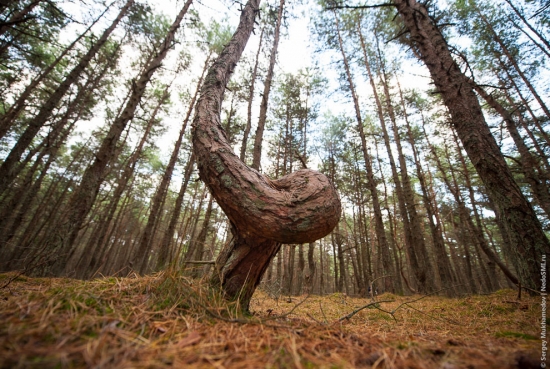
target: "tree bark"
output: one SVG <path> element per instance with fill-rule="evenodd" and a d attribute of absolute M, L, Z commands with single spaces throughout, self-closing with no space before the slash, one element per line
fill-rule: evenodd
<path fill-rule="evenodd" d="M 383 256 L 382 262 L 387 274 L 393 274 L 389 252 L 389 248 L 384 228 L 384 225 L 376 185 L 372 163 L 368 150 L 358 98 L 355 89 L 347 57 L 344 51 L 337 15 L 335 14 L 336 27 L 340 51 L 343 59 L 348 85 L 353 99 L 358 131 L 361 141 L 361 147 L 365 164 L 365 168 L 367 173 L 367 185 L 370 191 L 373 204 L 376 234 L 379 249 Z M 392 290 L 393 286 L 388 285 L 387 287 Z"/>
<path fill-rule="evenodd" d="M 105 43 L 118 24 L 126 14 L 135 1 L 129 0 L 127 2 L 111 25 L 105 30 L 101 37 L 88 51 L 81 59 L 55 91 L 42 106 L 38 114 L 30 121 L 29 125 L 21 135 L 0 167 L 0 194 L 2 194 L 12 182 L 16 175 L 16 168 L 23 153 L 29 146 L 38 133 L 68 90 L 74 84 L 96 54 Z"/>
<path fill-rule="evenodd" d="M 393 0 L 409 33 L 409 37 L 414 47 L 429 70 L 436 87 L 451 115 L 451 123 L 455 128 L 471 160 L 486 188 L 489 197 L 495 205 L 497 212 L 502 218 L 512 241 L 513 247 L 512 259 L 522 285 L 539 290 L 541 285 L 540 274 L 540 262 L 542 255 L 550 253 L 550 244 L 534 211 L 516 183 L 483 116 L 482 110 L 466 76 L 452 57 L 444 37 L 429 16 L 425 6 L 413 0 Z"/>
<path fill-rule="evenodd" d="M 269 98 L 276 60 L 280 31 L 283 15 L 285 0 L 280 0 L 276 24 L 274 32 L 274 37 L 273 44 L 270 55 L 270 60 L 267 74 L 264 83 L 264 87 L 260 109 L 260 113 L 254 143 L 252 168 L 259 170 L 261 162 L 263 135 L 267 117 L 267 111 Z"/>
<path fill-rule="evenodd" d="M 183 18 L 191 4 L 192 0 L 187 1 L 173 23 L 155 55 L 145 67 L 137 80 L 132 87 L 132 93 L 121 115 L 114 121 L 96 154 L 95 159 L 84 172 L 81 183 L 71 197 L 68 207 L 70 213 L 60 231 L 63 242 L 60 252 L 60 256 L 57 261 L 58 269 L 60 271 L 65 269 L 66 262 L 72 255 L 75 249 L 74 244 L 79 231 L 97 196 L 101 184 L 106 176 L 109 163 L 114 159 L 118 142 L 129 121 L 133 118 L 136 109 L 141 100 L 147 86 L 155 72 L 160 66 L 168 52 L 172 48 L 176 31 L 179 27 Z"/>
<path fill-rule="evenodd" d="M 252 295 L 269 263 L 280 247 L 280 243 L 300 243 L 311 242 L 330 233 L 338 222 L 341 209 L 339 197 L 332 183 L 323 174 L 310 170 L 301 170 L 276 180 L 271 180 L 240 161 L 228 143 L 220 122 L 220 114 L 224 91 L 230 77 L 241 55 L 253 29 L 255 17 L 259 9 L 259 0 L 250 0 L 243 9 L 237 30 L 209 71 L 202 88 L 193 125 L 193 145 L 201 178 L 210 188 L 212 194 L 231 222 L 234 233 L 234 241 L 219 254 L 211 282 L 221 287 L 229 299 L 238 300 L 241 307 L 247 311 Z"/>

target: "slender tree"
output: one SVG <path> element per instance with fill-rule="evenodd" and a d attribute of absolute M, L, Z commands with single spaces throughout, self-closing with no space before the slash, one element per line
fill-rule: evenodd
<path fill-rule="evenodd" d="M 280 33 L 283 17 L 285 2 L 285 0 L 280 0 L 274 31 L 274 37 L 272 46 L 267 74 L 264 82 L 264 86 L 260 108 L 260 113 L 254 142 L 252 168 L 259 170 L 261 162 L 263 137 L 267 116 L 269 98 L 274 72 L 279 42 Z"/>
<path fill-rule="evenodd" d="M 451 115 L 451 121 L 471 160 L 485 186 L 488 196 L 495 205 L 497 212 L 504 222 L 512 241 L 513 251 L 511 258 L 517 271 L 520 282 L 524 285 L 536 289 L 540 288 L 540 261 L 543 254 L 550 253 L 550 244 L 535 213 L 515 181 L 484 118 L 480 105 L 467 78 L 451 55 L 447 42 L 429 15 L 428 11 L 424 5 L 413 0 L 394 0 L 393 2 L 405 26 L 408 30 L 410 43 L 429 70 L 436 87 Z"/>
<path fill-rule="evenodd" d="M 172 48 L 176 31 L 193 0 L 187 0 L 168 31 L 164 39 L 155 51 L 154 55 L 143 69 L 141 73 L 132 86 L 132 92 L 124 109 L 120 115 L 111 125 L 95 156 L 95 160 L 86 168 L 79 186 L 73 193 L 67 206 L 69 212 L 63 224 L 60 228 L 62 243 L 59 256 L 57 260 L 55 269 L 58 273 L 64 270 L 68 264 L 67 262 L 76 250 L 75 241 L 80 229 L 98 194 L 100 186 L 106 176 L 109 163 L 114 159 L 117 149 L 117 144 L 121 135 L 129 121 L 133 118 L 136 109 L 153 75 L 157 71 L 168 52 Z"/>
<path fill-rule="evenodd" d="M 29 124 L 25 130 L 21 135 L 0 167 L 0 194 L 2 194 L 12 182 L 18 173 L 17 169 L 19 161 L 24 152 L 47 121 L 56 107 L 72 85 L 76 82 L 81 74 L 89 64 L 92 59 L 106 42 L 111 34 L 134 3 L 134 0 L 128 0 L 115 19 L 98 40 L 91 47 L 85 55 L 80 59 L 78 63 L 50 96 L 47 101 L 43 103 L 40 110 L 36 116 L 30 120 Z"/>

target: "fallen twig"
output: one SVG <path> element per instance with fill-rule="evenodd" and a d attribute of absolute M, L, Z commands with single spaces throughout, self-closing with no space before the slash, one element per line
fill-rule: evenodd
<path fill-rule="evenodd" d="M 348 314 L 347 315 L 340 318 L 339 317 L 339 321 L 348 320 L 359 312 L 371 306 L 374 306 L 381 303 L 388 302 L 393 302 L 396 300 L 381 300 L 383 301 L 373 302 L 372 302 L 357 309 Z"/>
<path fill-rule="evenodd" d="M 383 275 L 385 276 L 381 276 L 377 278 L 376 278 L 371 282 L 370 287 L 371 300 L 374 302 L 375 302 L 375 293 L 374 284 L 377 280 L 382 279 L 388 277 L 393 277 L 393 275 Z"/>
<path fill-rule="evenodd" d="M 406 306 L 436 320 L 441 320 L 450 322 L 452 324 L 458 325 L 459 323 L 446 319 L 437 318 L 421 311 L 409 305 L 410 304 L 418 301 L 447 289 L 452 288 L 459 286 L 459 285 L 449 287 L 445 288 L 435 291 L 412 300 L 403 302 L 391 311 L 387 311 L 377 306 L 381 303 L 389 302 L 393 302 L 396 300 L 390 300 L 374 301 L 355 310 L 345 316 L 341 317 L 338 321 L 348 320 L 356 314 L 364 309 L 372 306 L 377 309 L 390 315 L 397 322 L 395 314 L 401 307 Z"/>

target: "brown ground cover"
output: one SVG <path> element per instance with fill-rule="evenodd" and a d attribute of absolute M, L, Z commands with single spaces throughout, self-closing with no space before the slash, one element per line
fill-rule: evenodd
<path fill-rule="evenodd" d="M 0 275 L 0 328 L 0 368 L 319 368 L 540 368 L 541 341 L 540 336 L 541 311 L 540 296 L 524 296 L 517 302 L 517 292 L 505 289 L 489 295 L 458 298 L 382 295 L 377 297 L 377 305 L 369 299 L 354 298 L 339 294 L 274 299 L 261 290 L 256 292 L 251 303 L 252 317 L 239 315 L 235 304 L 227 304 L 219 294 L 207 288 L 204 282 L 167 272 L 146 277 L 102 278 L 89 281 L 66 279 L 42 279 L 6 274 Z M 344 317 L 369 304 L 350 318 Z"/>

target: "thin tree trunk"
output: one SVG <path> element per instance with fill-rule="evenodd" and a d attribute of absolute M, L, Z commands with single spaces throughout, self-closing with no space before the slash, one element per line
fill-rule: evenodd
<path fill-rule="evenodd" d="M 432 237 L 432 243 L 435 251 L 437 263 L 436 264 L 442 287 L 447 289 L 449 295 L 454 294 L 450 289 L 453 283 L 451 265 L 448 258 L 442 233 L 440 224 L 435 222 L 435 210 L 426 185 L 425 176 L 421 167 L 418 152 L 408 118 L 405 103 L 400 86 L 398 85 L 408 135 L 409 143 L 411 147 L 416 168 L 417 175 L 423 195 L 424 205 L 426 211 Z M 423 112 L 420 112 L 423 121 Z"/>
<path fill-rule="evenodd" d="M 549 56 L 550 56 L 550 43 L 541 33 L 536 30 L 513 4 L 510 0 L 505 0 L 514 11 L 524 24 L 528 27 L 531 32 L 533 32 L 546 47 L 546 49 L 540 46 L 532 40 L 535 44 Z M 519 27 L 517 28 L 523 31 L 523 27 Z M 523 33 L 527 34 L 526 32 Z"/>
<path fill-rule="evenodd" d="M 177 222 L 180 216 L 184 196 L 190 179 L 194 164 L 194 157 L 192 154 L 188 161 L 185 170 L 184 178 L 176 199 L 173 212 L 172 210 L 169 224 L 164 233 L 159 249 L 159 257 L 158 255 L 156 270 L 160 270 L 165 267 L 168 261 L 174 235 Z"/>
<path fill-rule="evenodd" d="M 315 242 L 310 242 L 308 245 L 307 262 L 308 260 L 308 272 L 305 277 L 306 291 L 307 294 L 313 293 L 314 289 L 316 274 L 316 269 L 314 257 L 315 246 Z"/>
<path fill-rule="evenodd" d="M 381 56 L 378 49 L 382 83 L 385 97 L 386 107 L 393 129 L 394 135 L 394 139 L 397 149 L 400 166 L 401 178 L 399 175 L 392 153 L 389 135 L 386 126 L 381 109 L 381 103 L 377 102 L 379 110 L 379 116 L 384 140 L 389 160 L 401 214 L 403 221 L 403 225 L 406 239 L 408 238 L 412 251 L 411 258 L 413 262 L 412 266 L 418 264 L 418 269 L 414 270 L 416 279 L 419 284 L 420 292 L 430 292 L 435 290 L 433 271 L 433 267 L 424 241 L 424 237 L 421 231 L 421 221 L 415 207 L 415 199 L 407 168 L 398 130 L 394 111 L 392 103 L 386 74 Z M 374 82 L 371 73 L 369 73 L 372 87 L 375 90 Z M 374 99 L 378 98 L 377 92 Z"/>
<path fill-rule="evenodd" d="M 0 36 L 6 32 L 15 25 L 26 21 L 33 18 L 31 17 L 26 17 L 36 6 L 40 4 L 43 0 L 33 0 L 22 9 L 14 14 L 6 21 L 0 24 Z"/>
<path fill-rule="evenodd" d="M 165 199 L 173 172 L 181 147 L 186 129 L 197 99 L 212 53 L 210 53 L 206 60 L 194 94 L 191 100 L 185 117 L 177 139 L 171 154 L 169 161 L 155 195 L 152 200 L 151 209 L 145 228 L 134 257 L 133 266 L 142 274 L 146 274 L 148 267 L 148 257 L 152 248 L 152 241 L 154 237 L 154 231 L 155 226 L 159 220 L 160 213 L 162 209 L 161 204 Z"/>
<path fill-rule="evenodd" d="M 170 85 L 167 85 L 164 91 L 147 122 L 146 126 L 139 143 L 130 157 L 125 164 L 112 197 L 105 212 L 106 216 L 102 222 L 102 226 L 97 233 L 100 237 L 92 238 L 92 242 L 86 247 L 77 264 L 77 277 L 84 278 L 90 274 L 95 272 L 96 265 L 102 259 L 104 254 L 108 231 L 123 193 L 126 189 L 129 181 L 134 174 L 139 159 L 142 155 L 144 146 L 147 141 L 155 123 L 157 122 L 157 115 L 169 96 L 168 90 Z"/>
<path fill-rule="evenodd" d="M 88 83 L 87 83 L 80 89 L 73 102 L 60 121 L 56 123 L 52 131 L 45 140 L 47 143 L 36 159 L 34 164 L 28 171 L 26 177 L 29 179 L 24 181 L 25 185 L 21 186 L 18 192 L 13 195 L 8 204 L 3 205 L 4 209 L 0 218 L 4 219 L 0 226 L 4 230 L 0 238 L 0 246 L 8 243 L 16 234 L 26 215 L 30 214 L 33 204 L 40 192 L 40 189 L 50 167 L 57 158 L 57 154 L 63 143 L 72 131 L 76 123 L 82 115 L 86 105 L 83 101 L 87 101 L 90 96 L 90 92 L 95 89 L 94 84 L 98 83 L 103 74 Z M 31 180 L 45 155 L 48 158 L 44 164 L 38 177 L 31 186 Z M 66 123 L 78 107 L 79 109 L 69 126 L 65 127 Z M 11 219 L 13 220 L 10 225 L 9 230 L 5 222 Z"/>
<path fill-rule="evenodd" d="M 252 168 L 259 170 L 261 163 L 261 158 L 263 137 L 267 116 L 268 105 L 275 65 L 279 41 L 280 32 L 283 16 L 285 0 L 280 0 L 276 24 L 274 31 L 274 38 L 270 56 L 270 60 L 266 78 L 264 82 L 264 87 L 260 109 L 260 113 L 254 143 Z"/>
<path fill-rule="evenodd" d="M 305 261 L 303 244 L 298 245 L 298 268 L 296 281 L 297 287 L 295 291 L 296 296 L 297 295 L 301 295 L 303 292 L 304 277 Z"/>
<path fill-rule="evenodd" d="M 367 174 L 367 185 L 370 191 L 371 195 L 375 221 L 376 236 L 379 249 L 383 255 L 382 262 L 386 274 L 394 274 L 392 269 L 391 262 L 389 255 L 389 247 L 385 233 L 376 184 L 371 160 L 368 151 L 361 113 L 358 99 L 353 82 L 349 65 L 346 55 L 343 48 L 343 43 L 340 32 L 338 17 L 334 14 L 336 22 L 338 36 L 339 46 L 344 63 L 348 85 L 353 99 L 357 125 L 361 141 L 361 146 Z M 390 290 L 393 289 L 393 286 L 388 286 Z"/>
<path fill-rule="evenodd" d="M 541 180 L 535 169 L 537 165 L 536 160 L 532 155 L 518 131 L 515 121 L 504 107 L 481 87 L 475 84 L 474 88 L 478 93 L 503 119 L 506 125 L 507 129 L 515 144 L 520 155 L 521 165 L 521 169 L 539 206 L 545 211 L 548 217 L 550 217 L 550 193 L 545 181 Z"/>
<path fill-rule="evenodd" d="M 88 51 L 80 60 L 54 92 L 42 106 L 39 112 L 30 122 L 28 126 L 19 138 L 0 167 L 0 195 L 5 191 L 15 178 L 17 174 L 16 170 L 19 161 L 24 152 L 29 146 L 39 131 L 50 117 L 53 111 L 72 85 L 77 82 L 79 77 L 106 41 L 133 4 L 135 0 L 128 0 L 127 2 L 111 25 L 105 30 L 101 37 Z"/>
<path fill-rule="evenodd" d="M 213 198 L 211 195 L 210 197 L 204 217 L 200 232 L 195 240 L 193 241 L 195 245 L 193 255 L 189 255 L 189 260 L 199 261 L 203 260 L 203 252 L 204 254 L 206 240 L 208 233 L 212 211 L 213 203 Z M 195 267 L 192 272 L 191 275 L 195 278 L 199 277 L 199 268 Z"/>
<path fill-rule="evenodd" d="M 36 88 L 64 58 L 74 47 L 104 15 L 109 8 L 107 8 L 98 18 L 94 20 L 92 24 L 68 46 L 63 51 L 57 58 L 36 77 L 33 79 L 17 99 L 0 119 L 0 139 L 4 137 L 9 130 L 13 125 L 15 120 L 23 109 L 27 101 Z"/>
<path fill-rule="evenodd" d="M 256 53 L 254 66 L 251 75 L 251 79 L 249 88 L 247 112 L 247 122 L 243 133 L 243 137 L 241 147 L 240 156 L 240 160 L 246 163 L 246 153 L 248 141 L 248 137 L 251 129 L 252 121 L 252 108 L 254 97 L 256 78 L 257 80 L 257 73 L 259 64 L 260 54 L 262 48 L 262 44 L 264 32 L 264 27 L 262 27 L 260 35 L 257 53 Z"/>
<path fill-rule="evenodd" d="M 516 59 L 513 56 L 508 48 L 487 19 L 480 10 L 476 8 L 477 12 L 480 17 L 484 22 L 490 31 L 492 35 L 492 39 L 498 43 L 502 50 L 504 54 L 512 65 L 521 78 L 544 112 L 549 119 L 550 117 L 550 111 L 527 77 L 525 75 L 517 63 Z"/>
<path fill-rule="evenodd" d="M 74 243 L 79 231 L 97 196 L 100 187 L 107 173 L 109 164 L 114 160 L 118 141 L 127 124 L 133 117 L 136 109 L 141 100 L 147 86 L 156 70 L 160 67 L 167 53 L 173 46 L 173 40 L 183 18 L 191 4 L 192 0 L 187 1 L 171 26 L 159 49 L 155 51 L 155 57 L 147 64 L 137 80 L 132 87 L 132 93 L 121 115 L 114 121 L 96 154 L 93 162 L 84 172 L 80 185 L 74 192 L 68 204 L 69 214 L 60 232 L 63 243 L 60 250 L 56 271 L 61 272 L 65 267 L 66 263 L 75 251 Z"/>

